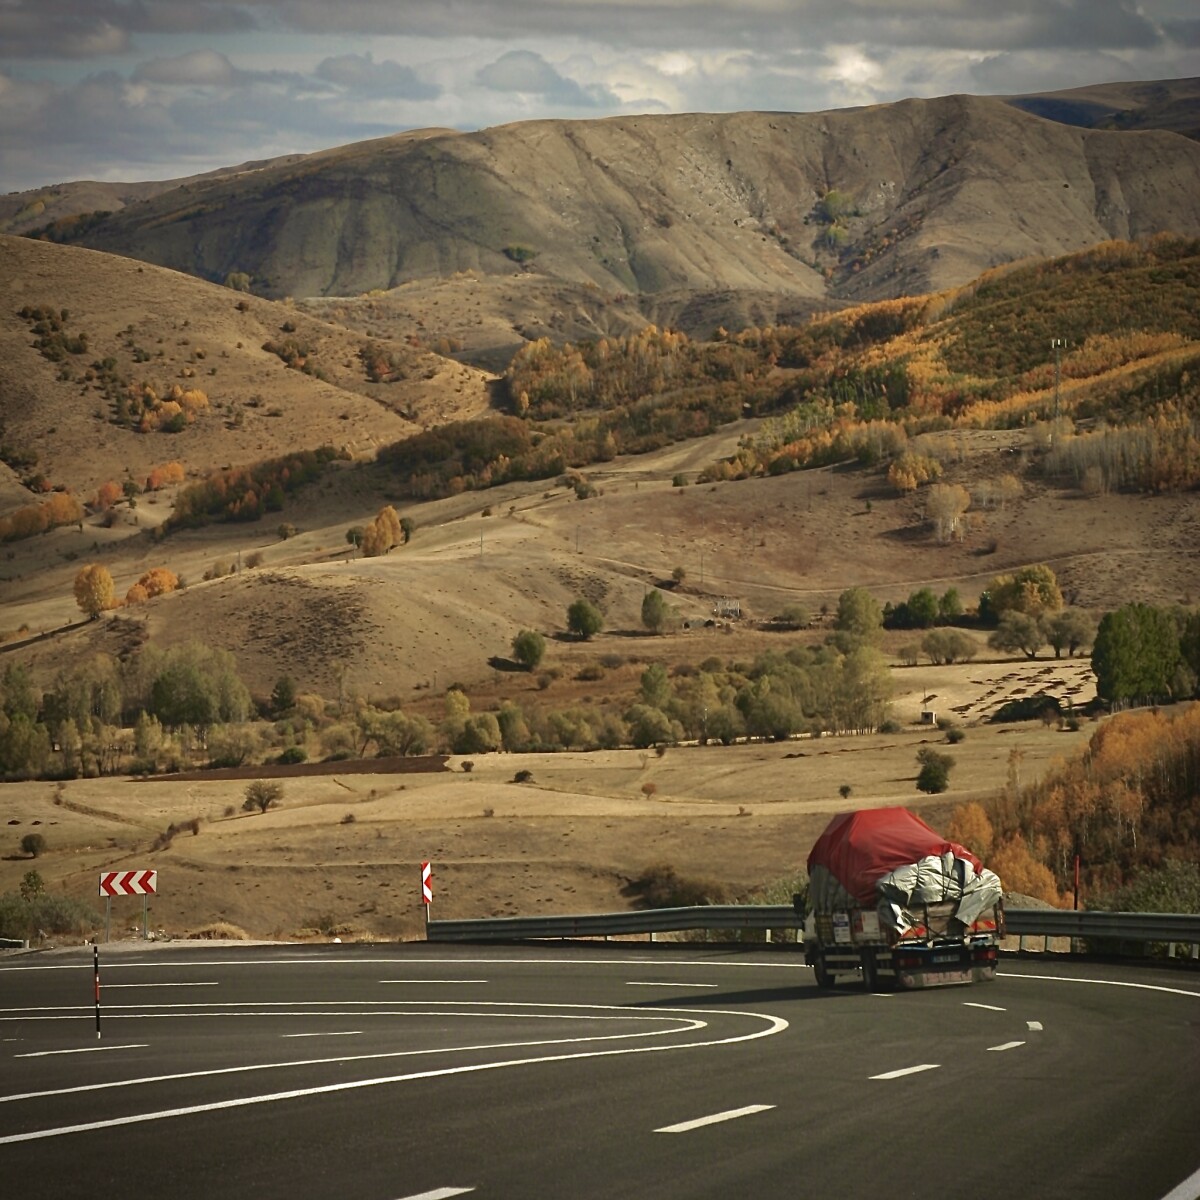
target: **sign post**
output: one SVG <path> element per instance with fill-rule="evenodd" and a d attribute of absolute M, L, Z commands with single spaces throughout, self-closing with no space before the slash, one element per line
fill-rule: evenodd
<path fill-rule="evenodd" d="M 421 865 L 421 896 L 423 905 L 426 927 L 427 931 L 430 917 L 430 908 L 433 896 L 431 877 L 431 864 L 424 861 Z"/>
<path fill-rule="evenodd" d="M 157 893 L 157 870 L 131 870 L 129 871 L 113 871 L 102 873 L 99 878 L 99 895 L 106 899 L 106 943 L 111 937 L 111 900 L 113 896 L 130 895 L 140 895 L 143 899 L 143 940 L 148 940 L 148 896 Z"/>

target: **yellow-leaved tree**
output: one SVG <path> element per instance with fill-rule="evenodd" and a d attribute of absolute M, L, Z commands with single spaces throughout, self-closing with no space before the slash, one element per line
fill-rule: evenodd
<path fill-rule="evenodd" d="M 91 564 L 84 567 L 77 573 L 74 583 L 74 593 L 77 604 L 86 615 L 94 620 L 103 611 L 114 606 L 115 595 L 114 584 L 110 572 L 101 564 Z"/>

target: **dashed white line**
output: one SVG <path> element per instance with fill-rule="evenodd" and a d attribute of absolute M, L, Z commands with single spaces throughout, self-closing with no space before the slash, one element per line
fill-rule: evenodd
<path fill-rule="evenodd" d="M 1042 1023 L 1038 1021 L 1026 1021 L 1027 1027 L 1030 1031 L 1042 1031 L 1043 1027 Z"/>
<path fill-rule="evenodd" d="M 1025 1041 L 1012 1041 L 1008 1042 L 986 1048 L 990 1051 L 1005 1051 L 1025 1045 Z"/>
<path fill-rule="evenodd" d="M 104 983 L 104 990 L 138 988 L 173 988 L 192 987 L 219 986 L 218 981 L 167 982 L 117 983 Z"/>
<path fill-rule="evenodd" d="M 682 1133 L 706 1126 L 727 1121 L 773 1109 L 775 1105 L 757 1104 L 722 1112 L 656 1129 L 655 1133 Z"/>
<path fill-rule="evenodd" d="M 691 988 L 696 989 L 717 988 L 721 985 L 714 983 L 684 982 L 654 981 L 627 981 L 626 986 L 633 986 L 675 988 Z"/>
<path fill-rule="evenodd" d="M 1006 1012 L 1007 1008 L 976 1002 L 963 1002 L 964 1006 L 1000 1012 Z"/>
<path fill-rule="evenodd" d="M 450 1198 L 474 1192 L 476 1188 L 445 1187 L 402 1198 L 402 1200 L 450 1200 Z"/>
<path fill-rule="evenodd" d="M 869 1078 L 873 1080 L 890 1080 L 917 1073 L 940 1068 L 940 1064 L 922 1064 L 875 1075 Z"/>
<path fill-rule="evenodd" d="M 146 1048 L 147 1044 L 126 1044 L 122 1045 L 107 1045 L 55 1050 L 32 1052 L 14 1055 L 13 1058 L 24 1058 L 81 1053 L 87 1053 L 138 1048 Z"/>
<path fill-rule="evenodd" d="M 281 1035 L 284 1038 L 292 1038 L 333 1037 L 360 1035 L 362 1031 L 352 1030 L 350 1031 L 325 1031 L 296 1033 Z"/>
<path fill-rule="evenodd" d="M 402 985 L 415 984 L 419 985 L 436 984 L 473 984 L 477 985 L 488 984 L 488 980 L 476 979 L 386 979 L 377 981 L 381 984 L 398 984 Z"/>

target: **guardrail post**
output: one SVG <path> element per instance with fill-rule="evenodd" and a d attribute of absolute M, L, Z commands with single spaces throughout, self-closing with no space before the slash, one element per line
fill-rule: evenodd
<path fill-rule="evenodd" d="M 651 930 L 648 935 L 648 940 L 653 944 L 656 940 L 656 936 L 655 931 Z"/>

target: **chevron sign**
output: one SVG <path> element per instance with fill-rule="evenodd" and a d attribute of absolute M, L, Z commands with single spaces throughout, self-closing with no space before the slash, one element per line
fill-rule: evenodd
<path fill-rule="evenodd" d="M 157 894 L 157 870 L 132 870 L 130 871 L 117 871 L 102 873 L 99 878 L 99 893 L 100 897 Z"/>
<path fill-rule="evenodd" d="M 433 897 L 431 877 L 431 864 L 424 861 L 421 865 L 422 898 L 424 905 L 430 905 Z"/>

